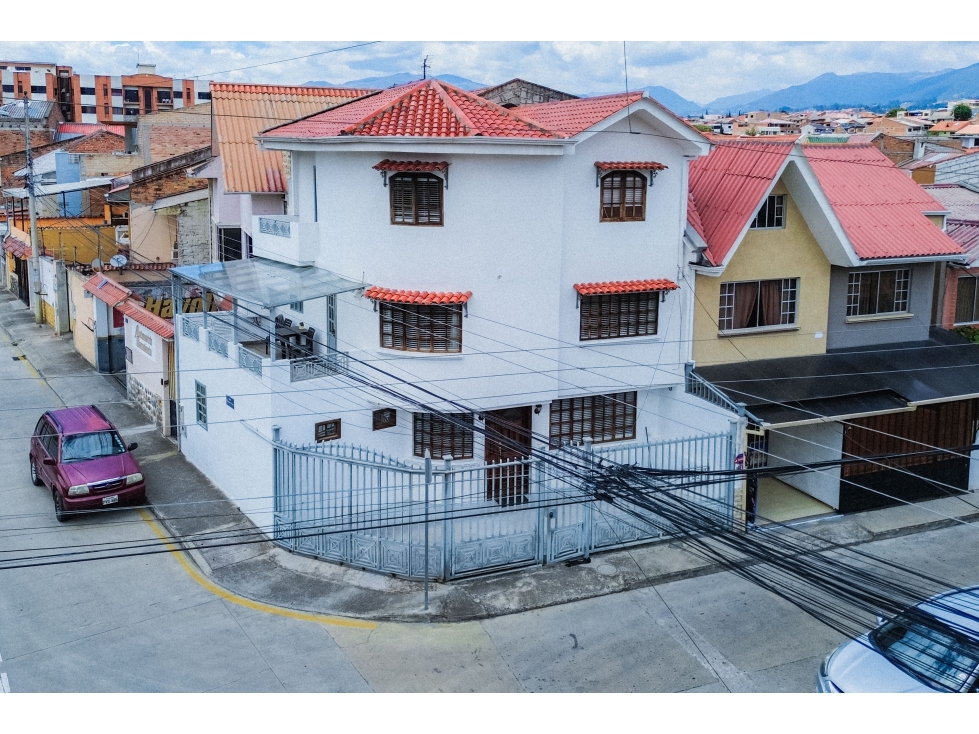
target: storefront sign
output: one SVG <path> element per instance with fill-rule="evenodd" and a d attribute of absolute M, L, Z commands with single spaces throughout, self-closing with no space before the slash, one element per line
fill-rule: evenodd
<path fill-rule="evenodd" d="M 163 318 L 173 318 L 173 302 L 171 298 L 164 298 L 160 299 L 152 297 L 147 297 L 145 307 L 149 311 Z M 203 309 L 203 303 L 202 298 L 198 297 L 185 299 L 183 303 L 183 313 L 200 313 Z M 218 305 L 214 298 L 214 294 L 209 292 L 207 295 L 208 311 L 215 311 L 219 310 Z"/>
<path fill-rule="evenodd" d="M 315 442 L 323 442 L 331 440 L 339 439 L 341 434 L 341 419 L 334 419 L 328 421 L 320 422 L 315 424 Z"/>

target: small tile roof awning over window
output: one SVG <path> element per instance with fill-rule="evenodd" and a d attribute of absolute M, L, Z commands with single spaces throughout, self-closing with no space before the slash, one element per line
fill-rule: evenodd
<path fill-rule="evenodd" d="M 131 295 L 131 291 L 99 273 L 97 273 L 84 283 L 83 288 L 99 300 L 103 301 L 111 307 L 115 307 L 124 301 Z"/>
<path fill-rule="evenodd" d="M 594 164 L 600 171 L 621 170 L 641 170 L 658 171 L 667 169 L 667 166 L 661 163 L 653 161 L 599 161 Z"/>
<path fill-rule="evenodd" d="M 679 286 L 674 282 L 668 279 L 646 279 L 648 280 L 614 281 L 575 284 L 574 288 L 580 295 L 585 296 L 617 294 L 657 291 L 676 290 Z"/>
<path fill-rule="evenodd" d="M 373 166 L 374 170 L 392 172 L 422 172 L 447 171 L 449 163 L 444 161 L 439 162 L 407 161 L 398 161 L 386 159 Z"/>
<path fill-rule="evenodd" d="M 170 268 L 174 276 L 226 296 L 262 306 L 267 309 L 362 289 L 366 284 L 346 278 L 330 271 L 313 266 L 299 267 L 261 258 L 249 258 L 241 260 Z"/>
<path fill-rule="evenodd" d="M 118 310 L 123 312 L 127 316 L 155 333 L 165 339 L 169 339 L 173 338 L 174 331 L 173 326 L 171 321 L 163 318 L 152 313 L 142 306 L 132 300 L 126 300 L 118 306 Z"/>
<path fill-rule="evenodd" d="M 3 242 L 3 250 L 9 253 L 18 259 L 29 259 L 31 250 L 30 245 L 12 236 L 7 236 Z"/>
<path fill-rule="evenodd" d="M 460 292 L 438 292 L 395 290 L 372 286 L 365 291 L 364 297 L 377 301 L 422 305 L 439 305 L 466 304 L 472 295 L 472 291 Z"/>

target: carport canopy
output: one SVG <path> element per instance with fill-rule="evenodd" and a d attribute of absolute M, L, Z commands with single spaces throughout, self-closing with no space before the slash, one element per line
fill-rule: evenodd
<path fill-rule="evenodd" d="M 262 258 L 246 259 L 206 264 L 182 266 L 170 269 L 173 276 L 211 291 L 269 309 L 293 303 L 311 300 L 365 288 L 366 284 L 314 266 L 294 266 Z"/>

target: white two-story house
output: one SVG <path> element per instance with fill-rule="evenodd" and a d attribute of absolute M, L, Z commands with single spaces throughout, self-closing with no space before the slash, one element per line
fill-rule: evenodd
<path fill-rule="evenodd" d="M 689 162 L 709 152 L 709 141 L 641 92 L 562 101 L 507 109 L 434 79 L 382 91 L 258 134 L 262 150 L 289 152 L 288 213 L 253 217 L 253 259 L 174 269 L 175 289 L 190 307 L 177 330 L 183 452 L 262 525 L 272 525 L 272 484 L 284 480 L 260 442 L 267 438 L 315 455 L 374 457 L 363 460 L 414 468 L 428 452 L 440 467 L 474 468 L 528 460 L 533 450 L 554 450 L 569 443 L 616 451 L 727 430 L 708 406 L 684 392 L 684 364 L 690 360 L 694 301 L 684 248 Z M 473 484 L 472 497 L 501 509 L 533 502 L 539 484 L 528 470 L 488 473 Z M 316 547 L 308 552 L 388 570 L 380 560 L 373 562 Z M 458 574 L 445 546 L 446 577 Z M 328 480 L 317 479 L 317 491 L 330 491 Z M 207 312 L 206 303 L 224 303 L 223 310 Z"/>

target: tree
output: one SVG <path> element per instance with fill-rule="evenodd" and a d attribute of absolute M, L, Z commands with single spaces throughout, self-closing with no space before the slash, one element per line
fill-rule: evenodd
<path fill-rule="evenodd" d="M 887 112 L 885 116 L 890 118 L 897 117 L 898 113 L 898 112 L 902 111 L 901 108 L 892 108 Z"/>
<path fill-rule="evenodd" d="M 972 109 L 970 105 L 963 103 L 955 105 L 952 111 L 954 121 L 969 121 L 972 117 Z"/>
<path fill-rule="evenodd" d="M 759 135 L 757 128 L 753 125 L 748 127 L 745 133 L 748 137 L 749 136 L 753 137 Z"/>
<path fill-rule="evenodd" d="M 693 127 L 699 131 L 704 132 L 713 132 L 713 127 L 709 125 L 703 124 L 695 124 Z"/>

